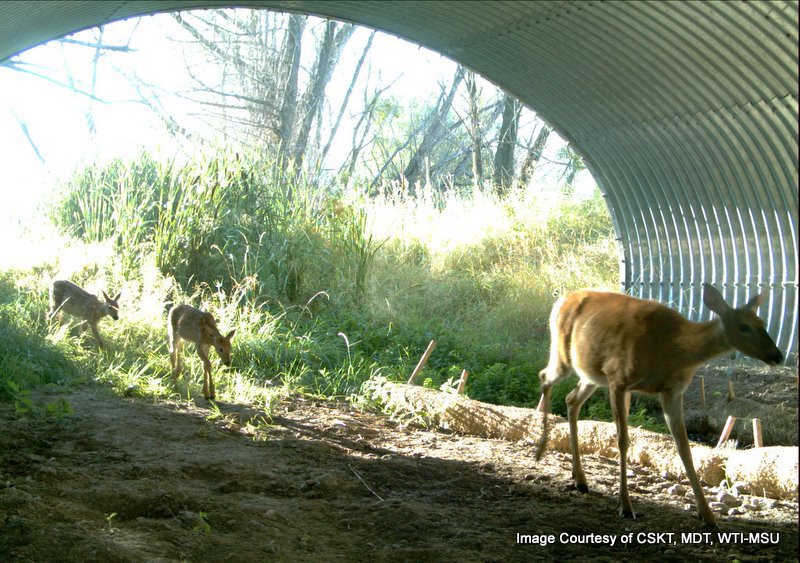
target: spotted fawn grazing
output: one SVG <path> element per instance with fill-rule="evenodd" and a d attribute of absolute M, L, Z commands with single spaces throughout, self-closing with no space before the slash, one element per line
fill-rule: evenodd
<path fill-rule="evenodd" d="M 621 294 L 585 290 L 569 294 L 556 302 L 550 316 L 551 348 L 549 365 L 539 373 L 542 392 L 538 410 L 545 412 L 544 429 L 536 454 L 537 460 L 543 455 L 547 440 L 547 416 L 553 384 L 574 371 L 580 377 L 577 386 L 566 398 L 575 485 L 580 492 L 588 492 L 587 482 L 580 462 L 577 419 L 581 406 L 598 387 L 607 387 L 613 416 L 616 424 L 619 453 L 619 508 L 621 516 L 634 517 L 627 486 L 627 456 L 629 444 L 627 420 L 631 390 L 658 394 L 666 420 L 694 493 L 697 513 L 705 525 L 716 526 L 715 518 L 707 503 L 695 470 L 684 420 L 683 395 L 699 365 L 734 349 L 772 365 L 781 363 L 784 357 L 764 328 L 766 323 L 755 314 L 767 293 L 758 294 L 740 308 L 730 308 L 719 291 L 705 283 L 702 296 L 705 306 L 718 317 L 708 322 L 691 322 L 675 311 L 655 301 L 642 300 Z"/>
<path fill-rule="evenodd" d="M 167 325 L 169 345 L 174 379 L 176 383 L 181 370 L 180 348 L 183 340 L 193 342 L 196 346 L 197 353 L 203 363 L 204 369 L 203 395 L 205 399 L 215 399 L 215 392 L 211 370 L 211 363 L 208 357 L 209 348 L 214 347 L 225 366 L 231 366 L 231 340 L 236 330 L 231 330 L 225 337 L 221 334 L 212 315 L 188 305 L 179 305 L 174 307 L 169 311 Z"/>
<path fill-rule="evenodd" d="M 103 301 L 94 295 L 87 292 L 76 284 L 66 280 L 58 280 L 53 283 L 50 292 L 51 308 L 47 318 L 51 320 L 57 315 L 61 321 L 61 314 L 65 312 L 84 321 L 90 328 L 100 348 L 105 347 L 97 328 L 98 323 L 104 316 L 110 316 L 113 320 L 118 320 L 118 299 L 122 293 L 118 293 L 112 300 L 103 290 Z"/>

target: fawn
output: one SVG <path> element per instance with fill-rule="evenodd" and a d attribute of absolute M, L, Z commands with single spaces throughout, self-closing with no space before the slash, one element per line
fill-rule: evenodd
<path fill-rule="evenodd" d="M 204 372 L 203 395 L 206 400 L 215 398 L 215 391 L 211 373 L 211 363 L 208 357 L 209 348 L 213 346 L 216 350 L 224 365 L 231 366 L 231 340 L 236 330 L 231 330 L 226 336 L 222 336 L 212 315 L 186 304 L 173 307 L 169 312 L 167 324 L 169 347 L 174 379 L 176 383 L 181 370 L 180 349 L 183 340 L 193 342 L 196 346 L 197 353 L 204 365 Z"/>
<path fill-rule="evenodd" d="M 47 319 L 52 320 L 57 314 L 61 320 L 61 313 L 65 312 L 84 321 L 90 327 L 99 347 L 104 349 L 104 345 L 97 328 L 98 322 L 107 315 L 117 321 L 119 307 L 118 302 L 121 292 L 112 299 L 103 291 L 103 301 L 96 296 L 87 292 L 79 286 L 67 280 L 57 280 L 52 285 L 50 292 L 51 309 Z"/>

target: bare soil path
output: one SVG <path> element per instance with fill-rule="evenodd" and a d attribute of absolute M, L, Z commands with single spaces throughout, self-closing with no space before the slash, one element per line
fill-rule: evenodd
<path fill-rule="evenodd" d="M 528 444 L 460 436 L 399 425 L 386 416 L 358 412 L 347 404 L 294 398 L 277 406 L 271 418 L 248 406 L 221 403 L 217 413 L 205 403 L 149 402 L 113 396 L 101 387 L 90 385 L 68 392 L 50 391 L 36 399 L 50 402 L 63 395 L 75 412 L 59 421 L 42 417 L 18 419 L 11 405 L 0 405 L 0 561 L 528 561 L 532 560 L 583 561 L 789 561 L 798 559 L 798 503 L 766 499 L 761 511 L 720 520 L 720 532 L 705 530 L 685 503 L 668 494 L 661 478 L 635 466 L 630 488 L 638 519 L 622 520 L 615 514 L 616 460 L 589 455 L 584 458 L 592 492 L 585 495 L 573 490 L 569 455 L 552 452 L 536 464 Z M 518 534 L 545 541 L 548 545 L 518 544 Z"/>

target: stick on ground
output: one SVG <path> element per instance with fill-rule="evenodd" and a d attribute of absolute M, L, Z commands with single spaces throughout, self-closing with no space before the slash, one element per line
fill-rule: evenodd
<path fill-rule="evenodd" d="M 432 352 L 435 348 L 436 344 L 434 340 L 431 340 L 427 348 L 420 359 L 417 365 L 413 371 L 407 382 L 409 384 L 413 384 L 426 363 Z"/>
<path fill-rule="evenodd" d="M 736 417 L 732 416 L 729 416 L 726 422 L 718 442 L 716 446 L 718 448 L 722 446 L 728 439 L 730 435 L 736 420 Z"/>

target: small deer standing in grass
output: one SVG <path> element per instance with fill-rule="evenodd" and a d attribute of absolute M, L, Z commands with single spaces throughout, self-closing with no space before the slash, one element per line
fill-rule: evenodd
<path fill-rule="evenodd" d="M 767 293 L 758 294 L 742 307 L 734 309 L 727 304 L 719 291 L 704 283 L 702 299 L 706 306 L 719 317 L 707 322 L 691 322 L 675 311 L 655 301 L 643 300 L 620 294 L 586 290 L 572 293 L 556 301 L 550 317 L 551 347 L 549 365 L 539 373 L 542 393 L 538 409 L 545 413 L 544 428 L 536 453 L 537 460 L 544 452 L 547 440 L 547 416 L 553 384 L 574 370 L 580 378 L 577 385 L 566 398 L 573 463 L 573 476 L 578 491 L 588 492 L 587 482 L 580 462 L 577 421 L 580 408 L 599 386 L 607 387 L 616 427 L 619 452 L 619 496 L 621 516 L 635 518 L 627 488 L 627 455 L 629 443 L 627 420 L 631 390 L 658 394 L 666 420 L 694 493 L 698 515 L 706 525 L 715 525 L 715 518 L 707 503 L 694 467 L 684 419 L 683 396 L 698 366 L 710 359 L 735 349 L 772 365 L 782 363 L 783 356 L 765 329 L 765 323 L 755 314 Z"/>
<path fill-rule="evenodd" d="M 113 320 L 118 320 L 118 313 L 119 307 L 118 302 L 121 292 L 112 299 L 103 291 L 103 301 L 96 296 L 87 292 L 79 286 L 67 280 L 57 280 L 52 285 L 50 292 L 51 308 L 47 318 L 51 320 L 58 315 L 61 320 L 61 313 L 65 312 L 84 321 L 90 328 L 100 348 L 105 348 L 97 327 L 98 323 L 104 316 L 110 316 Z"/>
<path fill-rule="evenodd" d="M 231 330 L 226 336 L 222 336 L 217 327 L 214 317 L 210 314 L 186 304 L 173 307 L 169 312 L 167 325 L 169 345 L 173 374 L 176 383 L 181 370 L 180 348 L 183 340 L 193 342 L 196 346 L 197 353 L 203 363 L 204 373 L 203 395 L 206 400 L 215 398 L 215 391 L 211 371 L 211 363 L 208 357 L 208 351 L 213 345 L 224 365 L 231 366 L 231 340 L 236 330 Z"/>

